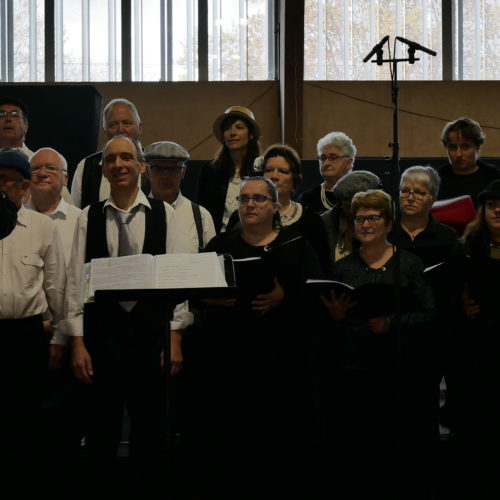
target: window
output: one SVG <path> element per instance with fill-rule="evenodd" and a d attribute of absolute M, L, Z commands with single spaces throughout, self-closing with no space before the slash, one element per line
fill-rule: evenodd
<path fill-rule="evenodd" d="M 131 55 L 129 63 L 133 81 L 187 80 L 195 82 L 198 78 L 198 25 L 199 9 L 198 0 L 131 0 Z M 122 43 L 121 38 L 122 0 L 53 0 L 55 15 L 55 81 L 120 81 L 122 77 Z M 274 78 L 274 41 L 273 0 L 207 0 L 208 9 L 208 51 L 208 76 L 214 80 L 257 80 Z M 44 0 L 0 0 L 0 81 L 44 81 Z"/>
<path fill-rule="evenodd" d="M 413 64 L 401 64 L 398 68 L 398 78 L 410 80 L 442 80 L 441 39 L 441 2 L 433 0 L 305 0 L 305 41 L 304 78 L 311 80 L 379 80 L 390 79 L 389 64 L 379 66 L 371 62 L 363 63 L 363 59 L 378 42 L 386 35 L 390 35 L 391 55 L 393 55 L 393 42 L 396 35 L 419 43 L 436 51 L 439 55 L 435 57 L 417 52 L 416 57 L 421 59 Z M 397 58 L 406 57 L 406 46 L 398 42 L 396 46 L 396 54 Z M 384 59 L 389 58 L 387 44 L 384 48 Z"/>
<path fill-rule="evenodd" d="M 455 38 L 458 42 L 455 47 L 455 60 L 459 62 L 454 69 L 454 78 L 468 80 L 500 80 L 500 60 L 498 56 L 500 48 L 500 2 L 496 0 L 458 0 L 454 18 L 454 32 Z"/>

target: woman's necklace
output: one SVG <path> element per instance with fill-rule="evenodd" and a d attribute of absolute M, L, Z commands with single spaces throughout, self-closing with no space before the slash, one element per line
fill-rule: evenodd
<path fill-rule="evenodd" d="M 284 212 L 280 212 L 280 218 L 282 226 L 288 226 L 292 224 L 297 221 L 300 217 L 302 213 L 302 208 L 301 204 L 293 201 L 291 201 L 290 204 Z M 290 210 L 293 212 L 289 215 Z"/>
<path fill-rule="evenodd" d="M 325 183 L 321 183 L 321 189 L 320 193 L 321 201 L 325 209 L 332 209 L 335 205 L 330 202 L 327 197 Z"/>

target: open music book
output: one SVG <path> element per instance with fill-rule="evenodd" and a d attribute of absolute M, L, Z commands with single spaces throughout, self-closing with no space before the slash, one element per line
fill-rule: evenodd
<path fill-rule="evenodd" d="M 330 298 L 330 292 L 334 291 L 338 299 L 343 294 L 349 295 L 352 301 L 358 304 L 351 310 L 351 314 L 365 318 L 369 318 L 385 316 L 396 312 L 395 295 L 395 286 L 387 283 L 367 283 L 355 288 L 346 283 L 330 280 L 306 280 L 306 286 L 313 294 Z M 399 292 L 399 298 L 401 310 L 406 311 L 411 309 L 412 299 L 412 295 L 410 291 L 407 287 L 400 287 Z"/>
<path fill-rule="evenodd" d="M 219 258 L 215 252 L 196 254 L 165 254 L 154 256 L 147 254 L 142 254 L 120 257 L 94 259 L 89 263 L 85 264 L 82 282 L 82 302 L 92 301 L 95 290 L 146 289 L 162 288 L 167 289 L 177 289 L 217 287 L 227 287 L 224 271 L 223 255 Z"/>

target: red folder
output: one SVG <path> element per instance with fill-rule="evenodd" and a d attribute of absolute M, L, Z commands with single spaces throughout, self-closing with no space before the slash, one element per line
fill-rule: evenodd
<path fill-rule="evenodd" d="M 464 195 L 459 197 L 447 199 L 439 200 L 434 203 L 431 209 L 431 212 L 435 219 L 454 228 L 460 237 L 462 235 L 467 224 L 474 219 L 476 212 L 472 199 L 469 195 Z"/>

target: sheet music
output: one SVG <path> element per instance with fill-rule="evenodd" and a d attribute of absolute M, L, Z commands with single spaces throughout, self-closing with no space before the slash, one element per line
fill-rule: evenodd
<path fill-rule="evenodd" d="M 192 288 L 215 287 L 228 287 L 220 265 L 216 252 L 208 252 L 210 253 L 192 254 L 175 254 L 159 255 L 155 257 L 155 280 L 154 284 L 155 288 Z"/>
<path fill-rule="evenodd" d="M 148 254 L 138 254 L 129 256 L 109 258 L 92 259 L 91 264 L 91 273 L 90 292 L 93 296 L 95 290 L 124 289 L 143 289 L 152 288 L 154 283 L 153 274 L 153 256 Z"/>

